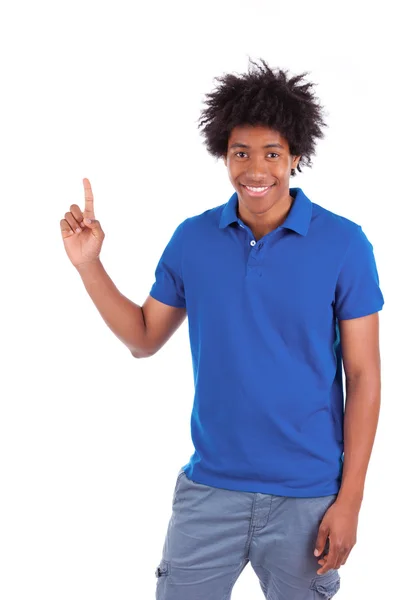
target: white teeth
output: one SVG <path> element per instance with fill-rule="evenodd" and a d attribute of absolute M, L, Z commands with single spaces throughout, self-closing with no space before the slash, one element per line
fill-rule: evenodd
<path fill-rule="evenodd" d="M 256 187 L 244 186 L 248 189 L 255 192 L 259 192 L 264 191 L 268 189 L 268 187 Z"/>

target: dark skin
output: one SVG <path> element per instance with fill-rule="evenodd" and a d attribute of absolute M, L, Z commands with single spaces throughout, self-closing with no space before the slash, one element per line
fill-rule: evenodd
<path fill-rule="evenodd" d="M 287 140 L 279 133 L 267 127 L 243 125 L 234 128 L 229 136 L 227 152 L 223 159 L 228 169 L 229 178 L 238 195 L 239 202 L 238 207 L 239 216 L 244 223 L 249 226 L 257 240 L 282 224 L 290 210 L 293 201 L 289 192 L 289 182 L 292 169 L 297 167 L 300 157 L 291 155 Z M 273 184 L 272 188 L 265 197 L 259 198 L 250 197 L 243 185 L 259 186 Z"/>
<path fill-rule="evenodd" d="M 339 321 L 343 362 L 346 378 L 346 398 L 344 422 L 344 460 L 341 486 L 336 500 L 327 511 L 319 527 L 314 553 L 319 567 L 316 573 L 321 575 L 332 569 L 338 569 L 345 564 L 350 553 L 356 542 L 359 513 L 362 501 L 366 475 L 377 427 L 380 408 L 380 362 L 379 339 L 379 315 L 375 313 L 364 317 Z M 285 221 L 293 202 L 289 192 L 291 169 L 295 169 L 301 157 L 291 155 L 287 141 L 277 132 L 267 127 L 244 125 L 233 129 L 230 135 L 226 154 L 223 158 L 232 184 L 238 195 L 238 216 L 252 231 L 257 240 L 278 227 Z M 250 197 L 243 185 L 263 186 L 272 184 L 272 189 L 263 197 Z M 329 538 L 329 551 L 324 555 L 325 544 Z"/>
<path fill-rule="evenodd" d="M 338 569 L 345 564 L 350 553 L 356 542 L 359 513 L 363 497 L 366 475 L 375 437 L 380 411 L 380 394 L 381 384 L 379 338 L 379 314 L 375 313 L 364 317 L 339 321 L 344 368 L 346 377 L 346 400 L 344 422 L 344 460 L 341 486 L 336 500 L 325 514 L 319 528 L 315 554 L 320 557 L 318 562 L 321 567 L 316 573 L 323 574 L 332 568 Z M 327 537 L 331 545 L 326 555 L 322 555 Z"/>
<path fill-rule="evenodd" d="M 316 545 L 316 560 L 320 566 L 318 573 L 322 574 L 332 568 L 338 568 L 345 563 L 356 540 L 358 516 L 362 500 L 366 474 L 377 426 L 380 404 L 380 366 L 378 313 L 360 318 L 340 321 L 341 342 L 346 380 L 346 406 L 344 424 L 344 441 L 345 453 L 342 482 L 337 499 L 327 511 L 320 525 Z M 94 218 L 93 194 L 88 180 L 84 178 L 85 210 L 73 204 L 60 222 L 62 236 L 67 253 L 73 265 L 79 270 L 88 292 L 108 326 L 129 349 L 134 357 L 142 358 L 154 355 L 181 325 L 186 316 L 186 309 L 168 306 L 149 296 L 142 308 L 120 294 L 102 266 L 99 257 L 104 235 L 99 221 Z M 289 181 L 291 169 L 296 167 L 300 158 L 290 155 L 288 145 L 283 137 L 267 128 L 243 126 L 232 131 L 224 160 L 229 172 L 229 177 L 239 197 L 239 216 L 252 230 L 257 240 L 283 223 L 293 203 L 289 193 Z M 242 184 L 275 184 L 265 198 L 251 198 L 244 192 Z M 262 148 L 267 144 L 280 144 L 283 148 Z M 329 553 L 323 555 L 326 539 L 329 538 Z M 83 222 L 83 216 L 93 220 L 90 225 Z M 242 144 L 241 148 L 231 148 L 236 143 Z"/>

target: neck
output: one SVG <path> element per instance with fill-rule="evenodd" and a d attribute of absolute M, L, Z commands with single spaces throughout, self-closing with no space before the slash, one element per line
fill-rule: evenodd
<path fill-rule="evenodd" d="M 238 216 L 252 231 L 257 241 L 284 223 L 293 203 L 294 198 L 289 194 L 278 201 L 267 211 L 261 214 L 255 214 L 250 212 L 247 208 L 242 206 L 241 202 L 238 203 Z"/>

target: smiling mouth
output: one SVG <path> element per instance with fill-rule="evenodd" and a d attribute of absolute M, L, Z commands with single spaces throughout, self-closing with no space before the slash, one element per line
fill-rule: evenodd
<path fill-rule="evenodd" d="M 259 197 L 263 196 L 269 192 L 272 187 L 274 187 L 275 183 L 269 186 L 246 186 L 248 185 L 241 184 L 246 190 L 249 195 L 255 197 Z"/>

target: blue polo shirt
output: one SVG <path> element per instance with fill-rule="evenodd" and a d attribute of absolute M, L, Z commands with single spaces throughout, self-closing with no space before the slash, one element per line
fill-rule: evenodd
<path fill-rule="evenodd" d="M 189 478 L 199 483 L 226 489 L 298 497 L 325 496 L 339 492 L 342 471 L 344 402 L 340 337 L 337 321 L 365 316 L 381 310 L 384 302 L 380 287 L 372 246 L 359 225 L 312 202 L 300 188 L 289 188 L 294 201 L 284 223 L 257 241 L 252 232 L 237 216 L 237 192 L 227 203 L 187 219 L 178 226 L 166 247 L 157 266 L 151 296 L 168 305 L 186 308 L 187 312 L 195 388 L 191 425 L 194 452 L 184 469 Z"/>

